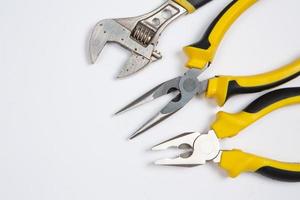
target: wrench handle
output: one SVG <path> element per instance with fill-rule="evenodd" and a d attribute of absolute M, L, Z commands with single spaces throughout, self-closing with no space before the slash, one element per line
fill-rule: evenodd
<path fill-rule="evenodd" d="M 173 0 L 177 3 L 183 7 L 189 12 L 187 13 L 192 13 L 198 9 L 199 8 L 203 6 L 213 0 Z"/>

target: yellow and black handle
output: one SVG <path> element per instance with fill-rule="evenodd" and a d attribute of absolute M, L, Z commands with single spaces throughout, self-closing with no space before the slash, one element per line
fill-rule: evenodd
<path fill-rule="evenodd" d="M 187 13 L 192 13 L 199 8 L 213 0 L 172 0 L 174 1 L 183 7 L 189 12 Z"/>
<path fill-rule="evenodd" d="M 273 91 L 262 96 L 253 102 L 246 108 L 242 112 L 233 114 L 222 112 L 218 112 L 216 121 L 213 123 L 212 128 L 219 139 L 231 137 L 235 136 L 242 130 L 269 113 L 280 108 L 290 105 L 296 104 L 300 104 L 300 87 L 296 88 L 286 88 Z M 300 181 L 300 164 L 292 163 L 286 163 L 268 159 L 243 152 L 239 150 L 235 150 L 231 151 L 225 151 L 222 153 L 220 166 L 228 172 L 231 177 L 235 177 L 244 172 L 256 172 L 274 179 L 289 181 Z"/>
<path fill-rule="evenodd" d="M 299 76 L 300 74 L 300 59 L 295 61 L 274 71 L 258 75 L 250 76 L 218 76 L 209 80 L 208 88 L 206 94 L 207 98 L 215 98 L 217 102 L 220 106 L 224 105 L 227 100 L 231 97 L 238 94 L 253 93 L 260 92 L 277 86 L 287 82 Z"/>
<path fill-rule="evenodd" d="M 233 0 L 215 19 L 211 24 L 200 41 L 194 44 L 188 46 L 184 48 L 184 52 L 185 52 L 189 59 L 187 63 L 187 67 L 192 68 L 204 69 L 207 65 L 207 64 L 211 63 L 215 55 L 217 49 L 226 32 L 241 14 L 259 0 Z"/>
<path fill-rule="evenodd" d="M 273 111 L 286 106 L 294 104 L 300 104 L 300 87 L 296 88 L 289 88 L 276 90 L 268 93 L 262 96 L 254 101 L 246 108 L 242 112 L 231 114 L 233 113 L 219 112 L 217 115 L 216 121 L 213 123 L 212 127 L 215 132 L 220 139 L 225 138 L 236 136 L 241 131 L 261 118 Z"/>
<path fill-rule="evenodd" d="M 242 173 L 247 172 L 255 172 L 267 177 L 277 180 L 283 181 L 294 182 L 300 182 L 300 163 L 287 163 L 273 160 L 257 156 L 252 154 L 246 153 L 240 150 L 232 150 L 230 151 L 223 151 L 220 163 L 220 167 L 224 169 L 232 178 L 236 177 Z"/>

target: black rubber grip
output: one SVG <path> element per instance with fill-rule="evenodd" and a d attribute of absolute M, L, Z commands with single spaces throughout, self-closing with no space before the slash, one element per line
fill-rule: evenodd
<path fill-rule="evenodd" d="M 191 4 L 192 4 L 195 9 L 197 9 L 203 6 L 213 0 L 186 0 Z"/>
<path fill-rule="evenodd" d="M 300 70 L 299 72 L 292 75 L 276 82 L 269 84 L 260 86 L 252 87 L 245 87 L 241 86 L 235 81 L 231 81 L 229 82 L 227 94 L 226 101 L 231 97 L 235 95 L 242 94 L 256 93 L 259 92 L 273 88 L 288 82 L 294 79 L 299 76 L 300 76 Z"/>
<path fill-rule="evenodd" d="M 250 113 L 256 113 L 273 104 L 283 100 L 286 99 L 294 97 L 300 96 L 300 87 L 296 87 L 294 88 L 286 88 L 273 91 L 266 94 L 257 99 L 253 102 L 246 108 L 244 110 L 245 112 Z"/>
<path fill-rule="evenodd" d="M 220 19 L 238 0 L 233 0 L 230 4 L 225 7 L 222 11 L 214 20 L 210 25 L 204 34 L 200 41 L 189 46 L 191 46 L 197 48 L 204 49 L 208 49 L 211 45 L 210 40 L 209 42 L 209 37 L 211 34 L 214 28 Z M 194 0 L 189 0 L 189 2 L 193 1 Z"/>
<path fill-rule="evenodd" d="M 300 180 L 300 172 L 295 172 L 284 170 L 279 169 L 271 167 L 262 167 L 256 172 L 258 173 L 269 178 L 281 181 L 292 182 L 299 182 Z"/>

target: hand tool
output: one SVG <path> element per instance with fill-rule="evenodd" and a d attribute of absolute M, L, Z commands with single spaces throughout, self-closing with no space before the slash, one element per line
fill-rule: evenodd
<path fill-rule="evenodd" d="M 200 41 L 183 49 L 188 56 L 189 60 L 186 67 L 191 68 L 183 75 L 165 82 L 159 85 L 120 110 L 117 114 L 121 113 L 140 105 L 153 100 L 169 93 L 175 92 L 176 97 L 170 102 L 158 113 L 149 120 L 129 138 L 132 139 L 169 117 L 178 111 L 188 103 L 195 95 L 204 93 L 206 90 L 209 97 L 213 96 L 213 94 L 218 95 L 219 103 L 220 105 L 224 104 L 226 99 L 235 94 L 249 92 L 257 92 L 269 88 L 270 84 L 279 80 L 285 80 L 290 74 L 282 74 L 282 76 L 273 77 L 267 81 L 259 78 L 260 82 L 247 84 L 240 83 L 248 88 L 239 87 L 238 82 L 233 86 L 235 78 L 233 77 L 231 82 L 227 84 L 228 88 L 226 88 L 226 84 L 219 84 L 221 88 L 216 92 L 214 91 L 219 81 L 222 81 L 226 83 L 226 78 L 222 79 L 221 77 L 215 79 L 203 81 L 200 82 L 197 77 L 209 66 L 213 59 L 219 45 L 226 32 L 237 18 L 246 10 L 254 4 L 258 0 L 233 0 L 215 19 L 211 24 L 206 32 Z M 224 90 L 222 94 L 220 89 Z M 223 93 L 224 98 L 221 99 Z"/>
<path fill-rule="evenodd" d="M 227 171 L 230 177 L 236 177 L 244 172 L 255 172 L 274 179 L 285 181 L 300 181 L 300 164 L 292 163 L 286 163 L 268 159 L 243 152 L 240 150 L 222 150 L 220 147 L 220 140 L 226 138 L 236 136 L 239 132 L 255 122 L 269 113 L 282 107 L 300 103 L 300 87 L 296 88 L 286 88 L 273 91 L 262 96 L 253 102 L 241 112 L 232 114 L 224 112 L 218 112 L 216 120 L 211 126 L 211 130 L 203 134 L 198 132 L 188 133 L 183 134 L 153 147 L 153 150 L 164 150 L 173 147 L 187 151 L 175 159 L 163 159 L 156 162 L 157 165 L 175 166 L 192 166 L 203 165 L 207 162 L 212 161 L 219 164 L 220 167 Z"/>
<path fill-rule="evenodd" d="M 165 28 L 173 21 L 183 15 L 194 12 L 197 9 L 210 2 L 212 0 L 169 0 L 158 8 L 147 14 L 138 17 L 115 19 L 108 19 L 100 21 L 95 27 L 92 33 L 89 46 L 91 59 L 92 63 L 95 63 L 106 43 L 111 42 L 117 43 L 131 51 L 131 55 L 124 66 L 119 73 L 118 78 L 126 77 L 140 70 L 150 63 L 157 61 L 162 57 L 160 52 L 156 50 L 159 38 Z"/>
<path fill-rule="evenodd" d="M 191 79 L 195 74 L 185 74 L 184 76 L 165 83 L 152 90 L 140 99 L 133 103 L 130 107 L 134 106 L 159 97 L 166 94 L 175 89 L 180 90 L 180 94 L 170 102 L 156 115 L 152 118 L 135 133 L 129 138 L 132 139 L 136 137 L 172 115 L 182 108 L 197 94 L 199 95 L 204 94 L 209 98 L 215 98 L 219 106 L 223 106 L 229 98 L 235 95 L 242 94 L 259 92 L 273 88 L 289 81 L 299 76 L 300 74 L 300 59 L 299 59 L 276 70 L 267 73 L 251 76 L 217 76 L 208 80 L 198 81 L 198 79 Z M 188 70 L 189 73 L 194 71 Z"/>

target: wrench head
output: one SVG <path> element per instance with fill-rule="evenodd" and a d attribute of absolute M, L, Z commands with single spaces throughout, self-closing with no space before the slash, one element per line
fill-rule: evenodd
<path fill-rule="evenodd" d="M 187 14 L 187 10 L 179 4 L 172 0 L 167 0 L 166 2 L 156 9 L 146 14 L 135 17 L 115 19 L 108 19 L 100 21 L 94 28 L 90 41 L 90 55 L 92 63 L 96 62 L 100 54 L 106 43 L 111 42 L 117 43 L 126 48 L 132 53 L 125 65 L 120 71 L 117 77 L 120 78 L 130 75 L 140 70 L 149 64 L 158 60 L 163 56 L 155 49 L 158 43 L 158 40 L 165 28 L 176 19 L 185 14 Z"/>
<path fill-rule="evenodd" d="M 148 64 L 157 60 L 161 58 L 160 54 L 155 50 L 155 44 L 144 45 L 143 43 L 139 43 L 133 36 L 132 34 L 134 25 L 135 21 L 129 18 L 127 19 L 108 19 L 98 22 L 93 31 L 90 40 L 89 47 L 90 57 L 93 64 L 97 61 L 103 49 L 106 44 L 111 42 L 116 43 L 122 46 L 130 51 L 131 55 L 128 60 L 124 66 L 120 71 L 118 78 L 125 77 L 134 73 L 142 69 Z"/>

